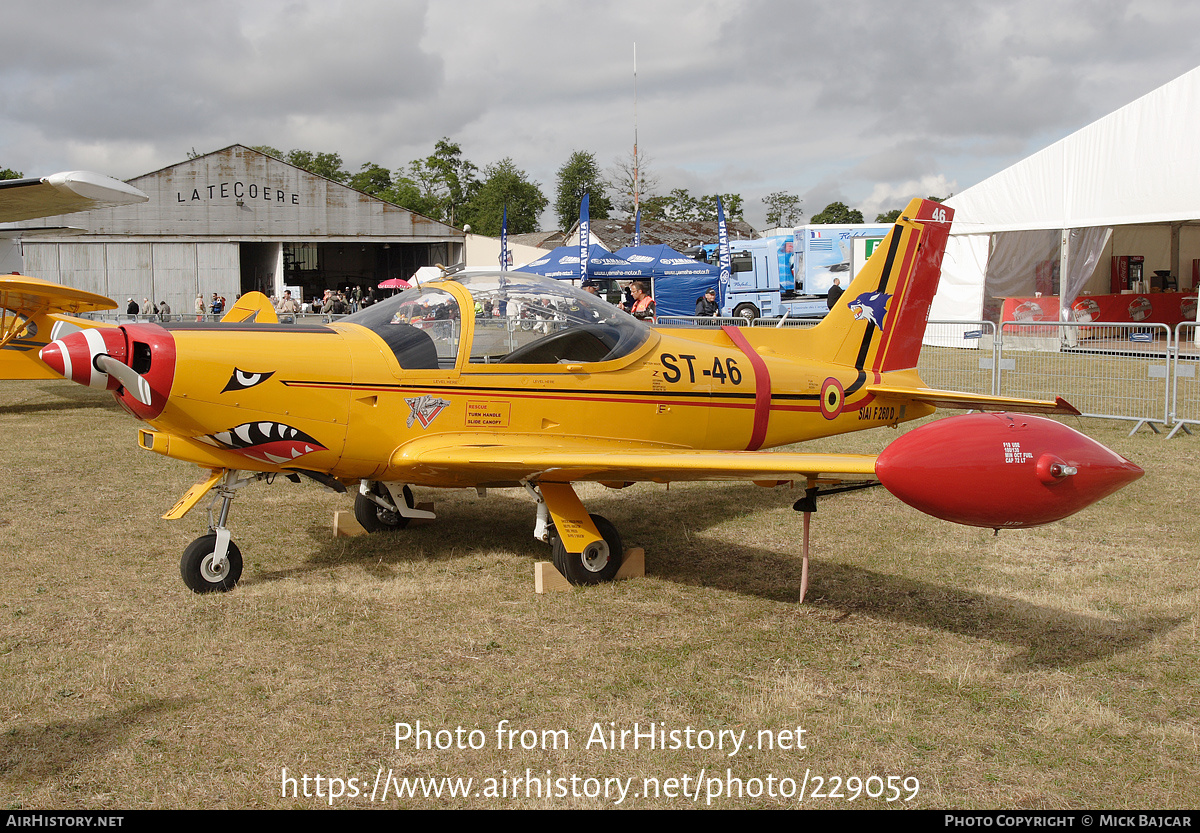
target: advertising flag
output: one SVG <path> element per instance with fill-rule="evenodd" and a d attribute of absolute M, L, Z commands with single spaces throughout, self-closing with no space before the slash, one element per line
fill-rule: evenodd
<path fill-rule="evenodd" d="M 500 240 L 500 267 L 501 271 L 507 271 L 509 262 L 507 239 L 507 206 L 505 205 L 503 210 L 501 235 Z"/>
<path fill-rule="evenodd" d="M 589 194 L 585 194 L 581 203 L 579 221 L 579 237 L 580 281 L 588 278 L 588 264 L 590 235 L 589 208 Z"/>
<path fill-rule="evenodd" d="M 720 278 L 719 282 L 720 296 L 719 302 L 723 308 L 725 300 L 725 294 L 731 275 L 731 260 L 728 235 L 725 217 L 719 197 L 717 201 L 718 219 L 718 235 Z"/>

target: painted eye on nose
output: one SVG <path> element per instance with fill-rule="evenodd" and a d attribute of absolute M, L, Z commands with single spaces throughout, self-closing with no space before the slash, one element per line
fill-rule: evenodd
<path fill-rule="evenodd" d="M 275 372 L 258 373 L 245 371 L 235 368 L 222 392 L 227 392 L 233 390 L 242 390 L 250 388 L 262 383 L 271 377 Z"/>

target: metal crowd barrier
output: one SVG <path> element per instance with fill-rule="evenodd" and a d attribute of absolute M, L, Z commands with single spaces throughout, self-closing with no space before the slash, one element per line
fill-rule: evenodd
<path fill-rule="evenodd" d="M 688 316 L 669 316 L 661 315 L 656 317 L 654 323 L 655 327 L 672 328 L 717 327 L 728 325 L 735 326 L 745 326 L 747 322 L 743 317 Z"/>
<path fill-rule="evenodd" d="M 1131 434 L 1146 424 L 1158 434 L 1158 426 L 1170 424 L 1170 399 L 1169 368 L 1173 342 L 1170 326 L 1164 324 L 1138 323 L 1010 322 L 1001 322 L 1001 360 L 999 388 L 1002 395 L 1046 399 L 1062 395 L 1086 416 L 1136 422 Z"/>
<path fill-rule="evenodd" d="M 1001 365 L 994 321 L 938 321 L 927 322 L 925 338 L 918 364 L 918 371 L 922 379 L 932 388 L 999 396 L 997 368 Z"/>
<path fill-rule="evenodd" d="M 1197 371 L 1200 364 L 1200 325 L 1196 322 L 1184 322 L 1176 326 L 1174 335 L 1175 351 L 1172 371 L 1171 412 L 1174 424 L 1167 438 L 1173 437 L 1181 430 L 1188 434 L 1192 433 L 1188 425 L 1200 425 L 1200 383 Z"/>

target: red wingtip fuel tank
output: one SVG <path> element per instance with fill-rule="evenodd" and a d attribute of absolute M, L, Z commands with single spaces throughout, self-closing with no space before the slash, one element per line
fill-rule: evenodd
<path fill-rule="evenodd" d="M 1074 429 L 1048 418 L 1008 413 L 977 413 L 942 419 L 909 432 L 891 443 L 878 458 L 875 472 L 885 487 L 900 500 L 932 516 L 962 524 L 992 528 L 1025 528 L 1053 522 L 1077 512 L 1141 477 L 1143 469 Z"/>

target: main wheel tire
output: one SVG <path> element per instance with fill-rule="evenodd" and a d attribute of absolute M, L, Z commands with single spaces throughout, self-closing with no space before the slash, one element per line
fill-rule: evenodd
<path fill-rule="evenodd" d="M 398 512 L 386 509 L 360 493 L 355 497 L 355 517 L 359 524 L 370 533 L 382 531 L 402 529 L 408 525 L 409 519 Z M 377 495 L 391 500 L 390 495 L 382 484 L 377 482 L 373 484 L 372 491 Z M 411 509 L 415 504 L 410 488 L 406 485 L 402 491 L 406 503 Z"/>
<path fill-rule="evenodd" d="M 186 585 L 195 593 L 223 592 L 233 589 L 242 575 L 243 561 L 239 548 L 231 540 L 228 545 L 225 562 L 222 568 L 218 569 L 214 566 L 217 533 L 209 533 L 195 540 L 185 549 L 180 562 L 181 577 Z"/>
<path fill-rule="evenodd" d="M 734 316 L 741 318 L 748 322 L 753 321 L 759 317 L 759 311 L 753 304 L 745 303 L 737 306 L 734 311 Z"/>
<path fill-rule="evenodd" d="M 619 534 L 614 525 L 602 516 L 591 513 L 590 517 L 607 546 L 607 556 L 594 550 L 594 544 L 588 549 L 594 551 L 581 554 L 568 553 L 559 536 L 553 536 L 553 562 L 557 570 L 571 583 L 577 585 L 586 585 L 597 584 L 613 580 L 620 567 L 623 554 L 623 545 Z"/>

